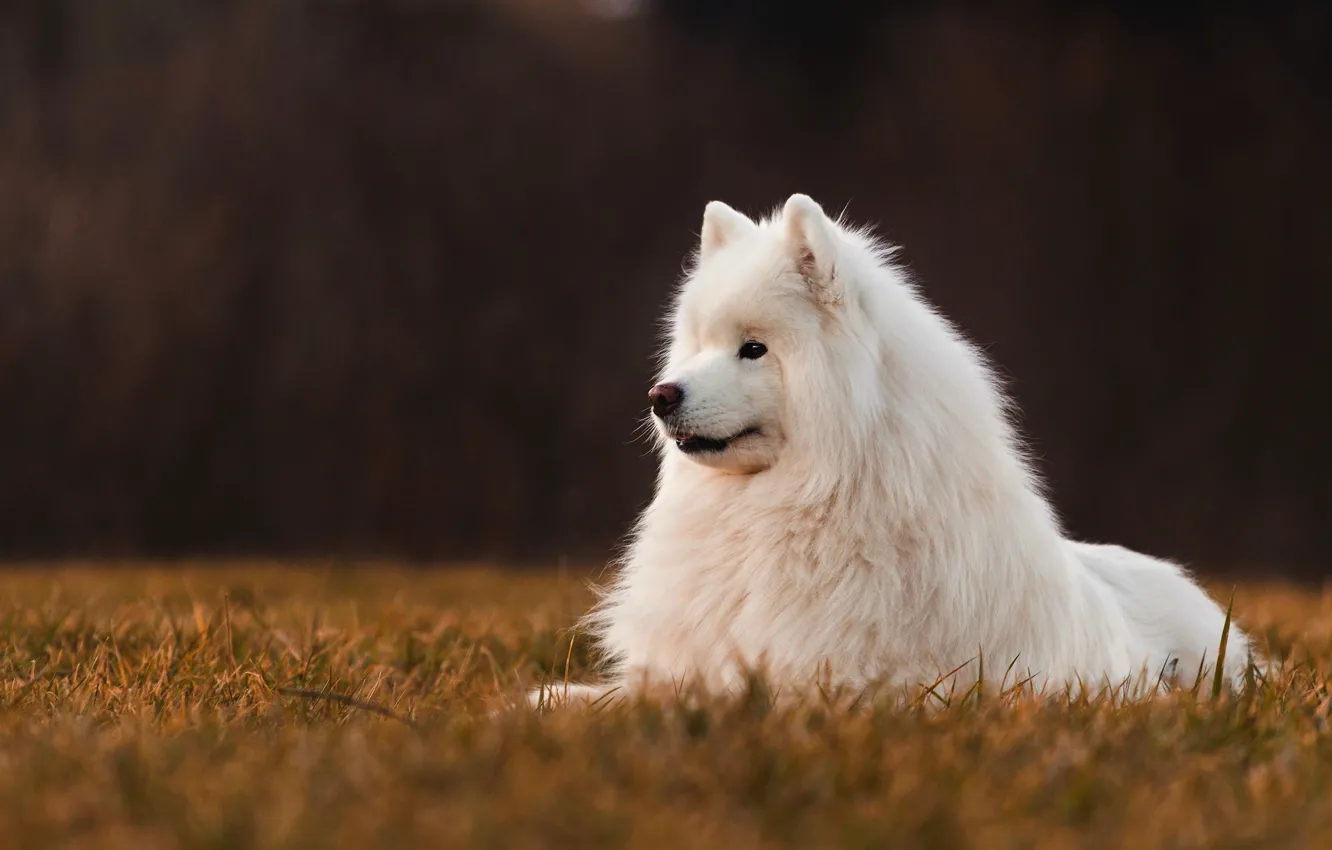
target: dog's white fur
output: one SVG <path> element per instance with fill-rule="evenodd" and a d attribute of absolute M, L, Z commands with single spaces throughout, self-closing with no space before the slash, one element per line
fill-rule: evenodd
<path fill-rule="evenodd" d="M 889 258 L 891 251 L 862 232 L 831 221 L 813 200 L 797 193 L 771 219 L 755 222 L 718 201 L 706 207 L 697 264 L 681 288 L 672 316 L 662 379 L 684 388 L 683 402 L 673 418 L 656 422 L 662 456 L 656 496 L 639 521 L 619 575 L 586 622 L 608 663 L 610 681 L 545 695 L 594 699 L 611 691 L 692 682 L 713 690 L 737 686 L 749 665 L 762 667 L 776 684 L 797 688 L 829 675 L 833 683 L 930 683 L 949 672 L 996 681 L 1031 677 L 1035 687 L 1157 685 L 1163 670 L 1175 670 L 1186 685 L 1215 660 L 1226 614 L 1177 565 L 1118 547 L 1067 540 L 1016 440 L 999 383 L 981 353 L 927 303 Z M 674 443 L 679 436 L 725 438 L 754 426 L 760 430 L 717 452 L 686 456 Z M 1247 638 L 1231 627 L 1224 673 L 1233 684 L 1241 682 L 1251 655 Z M 736 355 L 746 341 L 762 342 L 769 351 L 757 360 Z"/>

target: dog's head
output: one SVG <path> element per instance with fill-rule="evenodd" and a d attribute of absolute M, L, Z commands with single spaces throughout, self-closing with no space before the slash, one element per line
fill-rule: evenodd
<path fill-rule="evenodd" d="M 660 381 L 649 393 L 653 421 L 668 451 L 677 451 L 696 463 L 728 472 L 757 473 L 774 466 L 814 409 L 832 407 L 829 397 L 846 384 L 843 364 L 830 370 L 830 344 L 847 294 L 839 272 L 839 257 L 851 247 L 844 232 L 808 196 L 796 194 L 789 199 L 778 216 L 757 223 L 721 202 L 711 202 L 705 210 L 696 266 L 682 286 L 670 321 L 671 336 Z"/>

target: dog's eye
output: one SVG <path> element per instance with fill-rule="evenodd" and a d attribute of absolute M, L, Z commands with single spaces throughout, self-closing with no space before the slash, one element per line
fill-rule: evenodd
<path fill-rule="evenodd" d="M 767 352 L 767 347 L 760 342 L 750 341 L 743 344 L 738 351 L 738 355 L 741 359 L 754 360 L 758 359 L 764 356 Z"/>

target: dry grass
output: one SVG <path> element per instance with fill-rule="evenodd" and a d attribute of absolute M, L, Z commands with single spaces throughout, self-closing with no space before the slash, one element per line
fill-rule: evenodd
<path fill-rule="evenodd" d="M 543 676 L 583 675 L 588 657 L 565 630 L 589 601 L 580 576 L 506 575 L 479 569 L 448 573 L 365 567 L 350 571 L 275 569 L 254 563 L 174 571 L 137 568 L 10 572 L 0 576 L 0 836 L 5 847 L 431 848 L 776 847 L 1332 847 L 1332 759 L 1327 678 L 1332 661 L 1332 596 L 1276 586 L 1239 588 L 1236 616 L 1286 657 L 1284 673 L 1239 700 L 1182 693 L 1142 706 L 972 698 L 932 713 L 869 704 L 852 713 L 822 705 L 775 711 L 758 695 L 703 710 L 668 713 L 647 704 L 588 714 L 486 716 L 492 699 Z"/>

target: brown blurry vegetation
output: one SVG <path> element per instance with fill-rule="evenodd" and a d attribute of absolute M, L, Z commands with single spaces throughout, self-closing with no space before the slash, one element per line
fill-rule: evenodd
<path fill-rule="evenodd" d="M 0 576 L 0 835 L 15 848 L 599 848 L 1133 848 L 1323 848 L 1332 825 L 1332 737 L 1329 733 L 1332 595 L 1269 583 L 1240 587 L 1233 600 L 1237 618 L 1280 663 L 1243 696 L 1180 691 L 1140 704 L 997 692 L 927 695 L 915 706 L 837 697 L 775 707 L 760 679 L 748 693 L 686 707 L 646 703 L 536 717 L 525 711 L 486 716 L 500 701 L 537 681 L 588 676 L 586 644 L 566 630 L 591 600 L 578 575 L 467 570 L 422 573 L 379 563 L 356 571 L 315 564 L 183 564 L 115 570 L 73 568 Z"/>
<path fill-rule="evenodd" d="M 649 494 L 653 463 L 633 435 L 650 375 L 655 325 L 707 199 L 722 198 L 754 213 L 800 190 L 901 242 L 926 291 L 997 357 L 1024 410 L 1023 426 L 1072 530 L 1214 565 L 1256 563 L 1316 574 L 1332 559 L 1332 458 L 1326 373 L 1332 358 L 1330 20 L 1327 4 L 1079 4 L 924 2 L 869 7 L 678 3 L 631 22 L 594 21 L 570 2 L 141 0 L 133 4 L 3 0 L 0 24 L 0 554 L 261 551 L 500 557 L 602 556 Z"/>

